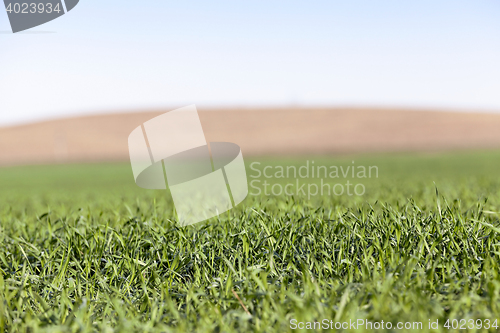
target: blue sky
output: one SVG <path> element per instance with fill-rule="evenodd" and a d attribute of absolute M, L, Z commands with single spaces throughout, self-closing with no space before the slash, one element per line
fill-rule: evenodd
<path fill-rule="evenodd" d="M 266 106 L 270 105 L 391 106 L 500 111 L 500 1 L 438 1 L 367 1 L 156 1 L 80 0 L 80 4 L 72 11 L 58 19 L 20 34 L 11 34 L 6 12 L 0 9 L 0 125 L 80 114 L 181 106 L 195 103 L 199 106 Z"/>

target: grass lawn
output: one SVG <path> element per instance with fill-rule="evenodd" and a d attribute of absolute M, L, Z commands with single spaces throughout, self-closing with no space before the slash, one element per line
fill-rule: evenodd
<path fill-rule="evenodd" d="M 36 166 L 0 169 L 0 332 L 23 332 L 285 332 L 304 324 L 320 321 L 321 325 L 363 320 L 395 327 L 399 322 L 417 325 L 406 331 L 428 330 L 429 323 L 438 320 L 440 331 L 453 331 L 453 318 L 457 327 L 498 331 L 500 323 L 500 151 L 438 154 L 405 154 L 372 156 L 247 159 L 249 180 L 266 180 L 250 168 L 250 163 L 259 162 L 260 171 L 266 166 L 301 166 L 314 159 L 315 165 L 336 166 L 378 166 L 378 177 L 350 180 L 364 185 L 364 195 L 251 195 L 235 209 L 209 221 L 184 228 L 176 227 L 173 203 L 168 192 L 141 189 L 134 184 L 129 164 Z M 272 184 L 288 184 L 296 179 L 267 179 Z M 368 326 L 362 325 L 348 331 L 374 331 Z M 299 179 L 306 183 L 317 183 L 318 179 Z M 333 183 L 345 183 L 346 179 L 328 179 Z M 449 318 L 450 329 L 443 327 Z"/>

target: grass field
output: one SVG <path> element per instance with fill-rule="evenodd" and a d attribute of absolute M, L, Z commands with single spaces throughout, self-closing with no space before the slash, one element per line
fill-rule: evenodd
<path fill-rule="evenodd" d="M 494 322 L 500 323 L 500 152 L 470 152 L 436 155 L 400 155 L 307 158 L 317 164 L 332 165 L 377 165 L 379 177 L 362 180 L 367 190 L 363 196 L 250 196 L 235 209 L 207 222 L 184 228 L 176 228 L 173 204 L 167 191 L 142 190 L 134 185 L 129 164 L 36 166 L 0 169 L 0 330 L 7 332 L 245 332 L 283 332 L 291 330 L 291 320 L 305 323 L 326 319 L 338 322 L 363 319 L 373 322 L 422 322 L 422 331 L 428 331 L 428 322 L 439 320 L 439 331 L 450 331 L 443 326 L 448 319 L 455 319 L 475 320 L 473 331 L 495 330 Z M 246 161 L 259 161 L 262 165 L 301 165 L 306 158 L 277 160 L 266 158 Z M 355 332 L 373 331 L 362 325 Z"/>

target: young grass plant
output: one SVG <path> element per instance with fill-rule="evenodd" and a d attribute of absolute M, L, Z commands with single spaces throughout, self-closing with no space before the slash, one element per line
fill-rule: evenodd
<path fill-rule="evenodd" d="M 184 228 L 176 225 L 173 204 L 166 192 L 142 190 L 134 186 L 128 165 L 99 165 L 4 169 L 0 173 L 3 186 L 0 195 L 0 330 L 7 332 L 211 332 L 282 332 L 291 330 L 291 319 L 298 322 L 366 320 L 374 322 L 422 322 L 425 331 L 429 321 L 440 321 L 439 331 L 449 331 L 442 326 L 449 319 L 500 319 L 500 222 L 499 172 L 494 167 L 500 160 L 500 153 L 474 155 L 481 169 L 468 166 L 470 155 L 422 157 L 364 157 L 368 161 L 379 164 L 381 177 L 366 184 L 367 192 L 362 198 L 318 196 L 309 200 L 295 196 L 250 196 L 237 208 L 207 222 Z M 362 327 L 355 331 L 372 331 Z"/>

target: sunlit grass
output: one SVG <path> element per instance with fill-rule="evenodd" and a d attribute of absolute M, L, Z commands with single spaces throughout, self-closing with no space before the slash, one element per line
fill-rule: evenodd
<path fill-rule="evenodd" d="M 390 155 L 379 157 L 314 158 L 317 164 L 348 165 L 354 158 L 358 165 L 379 165 L 379 178 L 365 181 L 366 193 L 363 197 L 329 196 L 307 198 L 291 196 L 250 196 L 237 208 L 205 223 L 179 229 L 175 223 L 174 207 L 167 191 L 149 191 L 135 187 L 128 164 L 29 167 L 0 169 L 0 330 L 8 332 L 120 332 L 289 331 L 291 318 L 303 322 L 324 320 L 345 321 L 360 319 L 390 322 L 421 321 L 425 330 L 429 320 L 439 320 L 441 328 L 447 318 L 500 319 L 500 222 L 500 154 L 495 152 L 442 155 Z M 284 160 L 259 159 L 262 165 L 301 165 L 306 158 Z"/>

